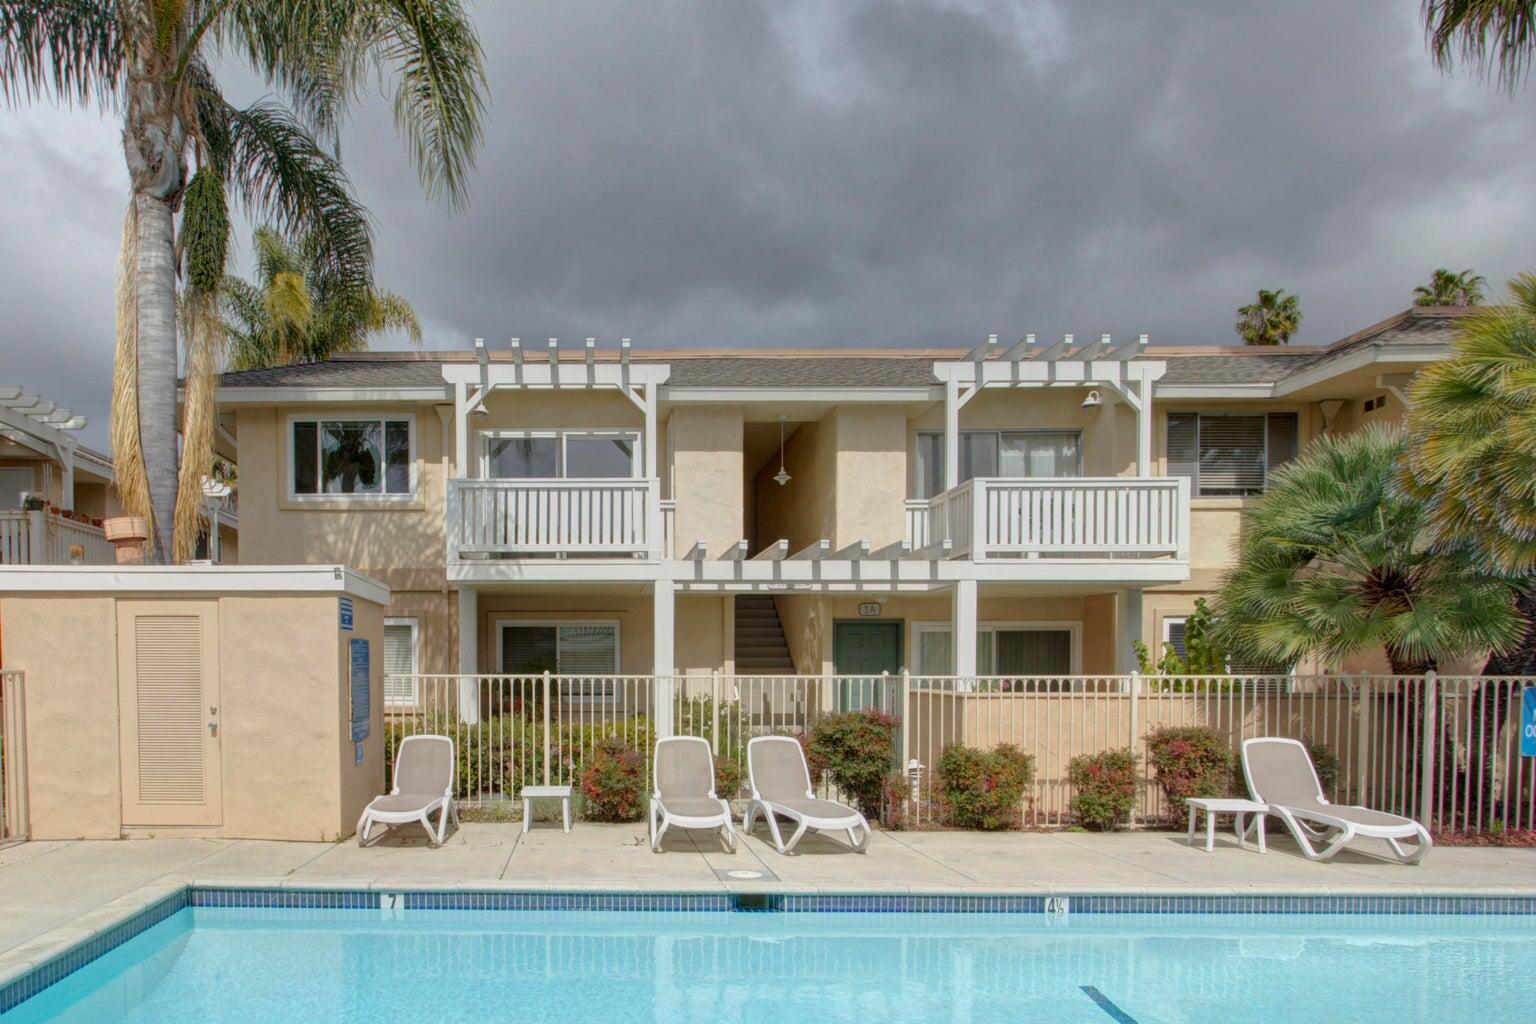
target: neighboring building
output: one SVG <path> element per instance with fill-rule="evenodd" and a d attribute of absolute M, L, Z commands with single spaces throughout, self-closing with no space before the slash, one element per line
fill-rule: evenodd
<path fill-rule="evenodd" d="M 15 386 L 0 386 L 0 564 L 114 564 L 115 554 L 102 529 L 102 520 L 122 514 L 115 490 L 111 457 L 79 444 L 77 433 L 86 426 L 86 419 L 46 399 Z M 237 562 L 237 523 L 233 495 L 224 487 L 209 485 L 205 520 L 217 529 L 206 530 L 199 542 L 199 557 L 216 561 Z"/>
<path fill-rule="evenodd" d="M 389 671 L 431 673 L 693 674 L 723 673 L 1101 675 L 1134 669 L 1132 641 L 1176 640 L 1196 597 L 1211 595 L 1240 530 L 1240 514 L 1272 472 L 1320 432 L 1400 417 L 1404 384 L 1416 368 L 1447 354 L 1457 311 L 1415 308 L 1326 347 L 1222 348 L 1062 342 L 952 350 L 637 351 L 505 345 L 453 353 L 357 353 L 320 363 L 224 374 L 218 393 L 224 448 L 240 465 L 243 563 L 347 563 L 392 588 L 384 653 Z"/>

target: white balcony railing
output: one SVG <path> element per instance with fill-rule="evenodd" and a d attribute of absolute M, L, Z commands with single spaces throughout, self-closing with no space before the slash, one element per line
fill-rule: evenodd
<path fill-rule="evenodd" d="M 100 527 L 43 511 L 13 511 L 0 511 L 0 564 L 23 565 L 113 564 L 115 560 L 114 550 Z"/>
<path fill-rule="evenodd" d="M 656 480 L 606 479 L 451 479 L 447 491 L 447 535 L 449 560 L 491 556 L 605 555 L 658 557 L 661 534 L 659 491 Z"/>
<path fill-rule="evenodd" d="M 930 499 L 906 502 L 908 540 L 915 549 L 949 539 L 953 557 L 984 559 L 1043 555 L 1091 557 L 1126 555 L 1188 557 L 1189 509 L 1188 481 L 1182 478 L 1113 478 L 973 479 Z"/>

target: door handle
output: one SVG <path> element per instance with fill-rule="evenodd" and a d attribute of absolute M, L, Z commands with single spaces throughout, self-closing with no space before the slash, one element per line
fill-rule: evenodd
<path fill-rule="evenodd" d="M 210 736 L 217 737 L 218 722 L 214 721 L 211 721 L 206 724 L 210 732 Z"/>

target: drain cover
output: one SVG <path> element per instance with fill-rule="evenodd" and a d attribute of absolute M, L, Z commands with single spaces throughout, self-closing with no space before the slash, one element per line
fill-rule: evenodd
<path fill-rule="evenodd" d="M 753 870 L 731 870 L 726 872 L 727 876 L 734 879 L 760 879 L 765 877 L 764 872 Z"/>

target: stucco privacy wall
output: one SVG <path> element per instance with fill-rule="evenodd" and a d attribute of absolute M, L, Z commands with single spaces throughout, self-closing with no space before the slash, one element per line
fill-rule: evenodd
<path fill-rule="evenodd" d="M 674 410 L 667 423 L 667 439 L 672 455 L 672 493 L 676 503 L 674 536 L 676 556 L 687 552 L 696 542 L 703 541 L 711 558 L 745 537 L 743 433 L 743 411 L 739 407 L 709 406 L 683 406 Z"/>
<path fill-rule="evenodd" d="M 0 569 L 0 631 L 4 666 L 26 672 L 28 779 L 31 833 L 37 839 L 118 838 L 124 831 L 120 725 L 118 609 L 154 600 L 213 605 L 218 631 L 218 753 L 222 779 L 218 824 L 170 829 L 135 823 L 134 833 L 188 832 L 242 838 L 331 840 L 350 834 L 364 804 L 385 787 L 382 723 L 382 622 L 387 589 L 335 566 L 283 570 L 154 568 L 102 571 L 102 567 L 65 567 L 43 571 Z M 357 765 L 350 731 L 350 640 L 366 640 L 369 648 L 370 722 L 362 763 Z M 352 629 L 341 629 L 341 598 L 352 603 Z"/>

